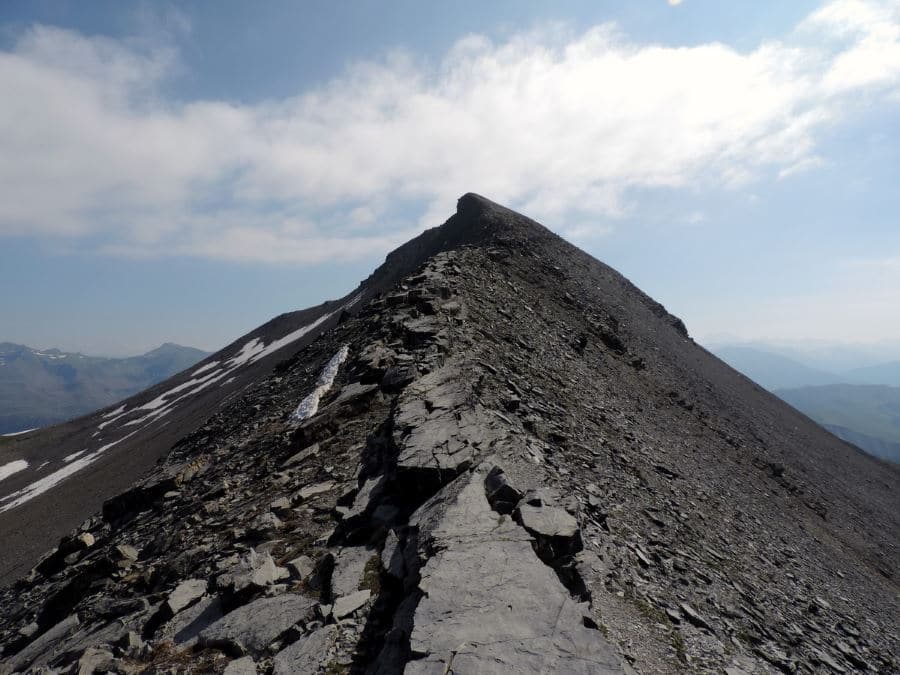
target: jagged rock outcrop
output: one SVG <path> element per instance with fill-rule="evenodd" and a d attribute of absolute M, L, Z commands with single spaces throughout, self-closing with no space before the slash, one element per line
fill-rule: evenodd
<path fill-rule="evenodd" d="M 469 194 L 453 218 L 387 258 L 412 269 L 389 284 L 181 439 L 142 482 L 115 496 L 20 580 L 0 593 L 0 672 L 92 672 L 363 673 L 890 672 L 898 669 L 898 471 L 841 443 L 692 344 L 681 323 L 619 276 L 529 220 Z"/>

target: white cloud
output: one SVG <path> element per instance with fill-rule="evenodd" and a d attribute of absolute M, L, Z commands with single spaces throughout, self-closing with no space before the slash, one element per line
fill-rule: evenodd
<path fill-rule="evenodd" d="M 669 5 L 674 7 L 677 6 L 681 5 L 683 0 L 667 0 Z"/>
<path fill-rule="evenodd" d="M 896 2 L 835 1 L 812 13 L 786 42 L 768 42 L 747 53 L 716 43 L 679 48 L 633 43 L 609 24 L 575 35 L 558 28 L 518 35 L 498 44 L 476 35 L 461 40 L 436 67 L 427 68 L 403 54 L 356 66 L 325 86 L 289 98 L 252 105 L 206 100 L 176 103 L 164 99 L 162 84 L 179 63 L 176 52 L 142 43 L 93 38 L 42 26 L 25 33 L 11 50 L 0 54 L 0 235 L 66 236 L 110 252 L 147 255 L 172 254 L 270 262 L 316 261 L 381 252 L 412 232 L 383 222 L 393 202 L 422 205 L 419 226 L 435 225 L 451 213 L 456 196 L 472 189 L 554 223 L 577 211 L 579 236 L 586 236 L 584 218 L 595 218 L 603 227 L 633 209 L 629 189 L 732 186 L 816 167 L 819 131 L 841 119 L 850 104 L 876 96 L 896 100 L 900 71 L 900 21 Z"/>

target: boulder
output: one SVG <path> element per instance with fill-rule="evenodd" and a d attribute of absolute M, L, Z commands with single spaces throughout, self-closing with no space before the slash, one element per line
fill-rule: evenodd
<path fill-rule="evenodd" d="M 338 635 L 338 627 L 333 624 L 323 627 L 304 637 L 282 650 L 275 656 L 273 664 L 273 675 L 291 675 L 303 673 L 318 673 L 330 661 L 329 652 L 334 648 Z"/>
<path fill-rule="evenodd" d="M 232 611 L 201 632 L 199 641 L 202 646 L 221 648 L 235 654 L 262 653 L 272 642 L 293 625 L 309 617 L 317 604 L 312 598 L 294 594 L 285 594 L 275 597 L 258 599 Z"/>
<path fill-rule="evenodd" d="M 194 603 L 206 594 L 207 586 L 207 581 L 200 579 L 189 579 L 180 583 L 169 595 L 165 603 L 168 610 L 173 616 Z"/>

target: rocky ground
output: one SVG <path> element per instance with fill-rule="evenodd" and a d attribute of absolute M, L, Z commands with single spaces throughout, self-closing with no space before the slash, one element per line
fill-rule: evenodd
<path fill-rule="evenodd" d="M 198 430 L 182 439 L 145 481 L 112 499 L 0 598 L 1 672 L 456 673 L 896 672 L 898 668 L 898 472 L 832 437 L 694 345 L 680 322 L 614 272 L 527 220 L 470 195 L 442 234 L 451 243 L 417 270 L 228 402 Z M 347 351 L 330 387 L 328 363 L 338 364 Z"/>

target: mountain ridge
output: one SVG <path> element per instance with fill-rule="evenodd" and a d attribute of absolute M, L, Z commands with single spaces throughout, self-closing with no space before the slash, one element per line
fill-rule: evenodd
<path fill-rule="evenodd" d="M 23 559 L 35 561 L 33 538 L 49 520 L 47 507 L 94 489 L 100 499 L 79 501 L 58 547 L 28 572 L 0 553 L 7 575 L 20 578 L 0 595 L 2 657 L 18 668 L 99 663 L 121 668 L 270 669 L 274 672 L 685 672 L 820 672 L 824 669 L 888 672 L 897 668 L 899 470 L 841 441 L 692 342 L 680 322 L 618 273 L 518 214 L 466 195 L 445 230 L 430 230 L 404 246 L 349 296 L 312 309 L 283 315 L 174 379 L 71 427 L 70 439 L 116 444 L 79 469 L 79 491 L 66 480 L 0 514 L 0 534 Z M 35 444 L 70 441 L 35 433 L 0 446 L 0 462 L 29 459 Z M 0 508 L 27 495 L 38 475 L 22 471 L 0 482 Z M 30 541 L 9 530 L 14 515 L 30 524 Z"/>

